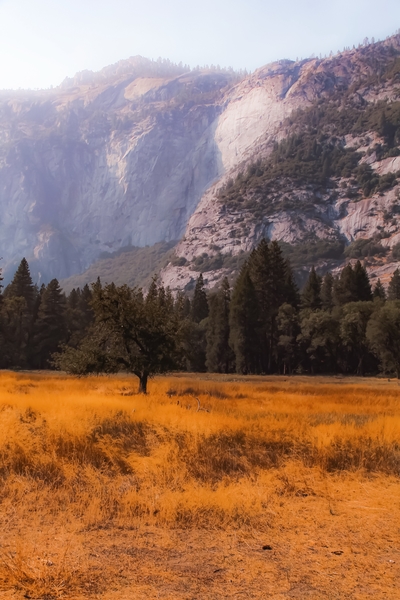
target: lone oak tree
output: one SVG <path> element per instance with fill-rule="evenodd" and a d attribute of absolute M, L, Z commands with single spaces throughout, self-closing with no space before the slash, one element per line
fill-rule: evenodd
<path fill-rule="evenodd" d="M 102 286 L 99 281 L 93 287 L 93 298 L 91 303 L 95 320 L 90 332 L 77 349 L 66 348 L 64 353 L 55 357 L 55 364 L 60 368 L 74 374 L 81 375 L 92 373 L 113 373 L 121 371 L 134 373 L 139 379 L 139 392 L 146 393 L 148 380 L 151 376 L 169 371 L 176 366 L 179 346 L 179 322 L 173 309 L 173 298 L 155 281 L 151 284 L 148 294 L 144 297 L 141 289 L 131 288 L 126 285 L 118 287 L 113 284 Z"/>

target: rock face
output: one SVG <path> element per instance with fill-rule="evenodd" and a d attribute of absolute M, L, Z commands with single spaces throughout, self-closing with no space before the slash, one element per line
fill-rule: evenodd
<path fill-rule="evenodd" d="M 343 192 L 333 200 L 324 196 L 308 217 L 284 210 L 250 221 L 242 215 L 227 212 L 216 199 L 219 189 L 255 159 L 267 157 L 276 143 L 288 135 L 288 119 L 293 113 L 352 85 L 374 73 L 374 64 L 360 51 L 347 52 L 326 60 L 282 61 L 262 68 L 240 80 L 234 73 L 206 71 L 189 72 L 183 67 L 136 58 L 121 62 L 98 73 L 84 72 L 53 90 L 37 92 L 0 92 L 0 252 L 4 272 L 12 273 L 17 263 L 26 256 L 36 280 L 42 282 L 83 272 L 104 252 L 113 252 L 125 247 L 151 245 L 161 241 L 181 240 L 175 254 L 189 262 L 197 255 L 214 251 L 234 254 L 250 250 L 263 234 L 293 243 L 311 228 L 318 237 L 329 237 L 332 231 L 340 231 L 350 242 L 362 231 L 365 237 L 375 230 L 396 189 L 378 199 L 378 211 L 372 198 L 353 205 Z M 366 86 L 359 93 L 361 102 L 368 104 L 384 98 L 392 100 L 399 94 L 393 82 L 386 80 L 378 86 Z M 188 266 L 175 266 L 171 263 L 163 272 L 164 281 L 174 287 L 186 285 L 195 275 Z M 372 155 L 369 162 L 381 175 L 400 169 L 399 158 L 395 157 L 379 162 Z M 395 37 L 379 45 L 380 54 L 400 50 L 400 39 Z M 224 272 L 221 268 L 208 277 L 210 285 L 220 279 Z M 231 236 L 239 221 L 242 229 Z M 297 193 L 308 195 L 305 188 Z"/>
<path fill-rule="evenodd" d="M 0 204 L 2 217 L 0 224 L 1 253 L 5 270 L 11 270 L 25 255 L 39 281 L 65 277 L 83 271 L 104 251 L 111 252 L 126 246 L 146 246 L 164 240 L 178 240 L 182 235 L 188 220 L 206 189 L 221 173 L 220 153 L 214 139 L 217 119 L 222 110 L 222 90 L 232 83 L 233 75 L 203 72 L 166 77 L 138 77 L 133 63 L 131 73 L 111 73 L 104 79 L 91 81 L 88 75 L 50 92 L 22 93 L 15 96 L 4 93 L 0 99 Z"/>

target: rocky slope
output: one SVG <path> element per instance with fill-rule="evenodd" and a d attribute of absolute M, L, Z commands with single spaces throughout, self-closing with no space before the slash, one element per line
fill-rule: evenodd
<path fill-rule="evenodd" d="M 306 131 L 306 126 L 297 117 L 299 110 L 311 110 L 321 102 L 333 102 L 339 111 L 350 106 L 358 115 L 385 100 L 394 107 L 400 97 L 400 39 L 398 35 L 387 41 L 322 60 L 282 61 L 262 68 L 240 80 L 233 72 L 189 71 L 184 67 L 137 58 L 123 61 L 98 73 L 84 72 L 53 90 L 37 92 L 0 92 L 0 236 L 4 270 L 10 272 L 25 255 L 38 282 L 80 274 L 105 253 L 120 255 L 121 250 L 181 239 L 168 266 L 162 270 L 163 281 L 172 287 L 189 287 L 202 269 L 210 287 L 219 281 L 224 274 L 232 272 L 260 238 L 266 235 L 291 245 L 318 240 L 344 244 L 382 232 L 380 245 L 393 247 L 400 241 L 397 231 L 397 181 L 364 194 L 353 172 L 331 174 L 324 183 L 293 177 L 293 173 L 269 175 L 268 183 L 249 178 L 250 169 L 271 170 L 267 163 L 276 155 L 276 144 Z M 400 170 L 400 160 L 395 153 L 397 140 L 388 150 L 385 138 L 370 122 L 355 133 L 341 126 L 338 134 L 327 122 L 321 130 L 328 142 L 349 153 L 357 154 L 357 165 L 365 163 L 382 176 Z M 394 259 L 388 252 L 374 267 L 387 269 Z"/>
<path fill-rule="evenodd" d="M 262 134 L 254 145 L 242 153 L 243 160 L 238 167 L 226 170 L 225 175 L 206 192 L 189 222 L 184 237 L 175 248 L 176 257 L 162 272 L 164 283 L 174 288 L 191 288 L 201 270 L 209 287 L 216 286 L 223 276 L 230 275 L 262 237 L 280 240 L 293 263 L 299 268 L 307 264 L 316 264 L 321 270 L 334 269 L 353 258 L 363 258 L 372 277 L 380 277 L 385 282 L 399 265 L 400 253 L 396 245 L 400 243 L 400 137 L 395 137 L 389 146 L 375 114 L 392 111 L 395 130 L 400 124 L 400 37 L 395 37 L 386 42 L 358 50 L 353 50 L 327 60 L 313 60 L 297 65 L 282 63 L 283 77 L 269 67 L 258 70 L 250 80 L 239 85 L 244 97 L 246 86 L 271 95 L 267 125 L 261 128 Z M 294 171 L 269 177 L 267 186 L 262 174 L 251 176 L 258 168 L 273 171 L 273 145 L 292 136 L 310 136 L 310 130 L 314 137 L 314 144 L 333 144 L 345 155 L 355 158 L 352 172 L 336 173 L 322 182 L 317 174 L 300 177 Z M 334 111 L 318 130 L 316 124 L 304 128 L 304 114 L 313 114 L 330 103 L 334 107 L 339 124 L 333 121 Z M 365 192 L 355 176 L 362 166 L 368 165 L 372 178 L 376 172 L 381 179 Z M 356 240 L 374 240 L 364 254 Z M 316 248 L 308 258 L 304 252 L 304 245 Z M 299 167 L 312 159 L 303 157 L 298 162 Z M 362 118 L 365 114 L 370 116 L 364 124 Z M 230 188 L 234 181 L 233 202 Z M 294 155 L 289 153 L 286 157 L 290 161 Z M 303 117 L 298 119 L 298 107 Z"/>

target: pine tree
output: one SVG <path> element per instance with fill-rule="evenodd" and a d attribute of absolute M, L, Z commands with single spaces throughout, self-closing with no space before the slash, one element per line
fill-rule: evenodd
<path fill-rule="evenodd" d="M 35 324 L 32 344 L 35 351 L 35 366 L 42 368 L 47 368 L 51 363 L 52 354 L 58 351 L 62 343 L 66 341 L 65 299 L 57 279 L 53 279 L 48 285 L 43 293 L 38 313 L 38 317 Z"/>
<path fill-rule="evenodd" d="M 400 300 L 400 270 L 397 268 L 394 272 L 390 281 L 388 288 L 388 300 Z"/>
<path fill-rule="evenodd" d="M 289 261 L 287 259 L 285 262 L 286 275 L 285 273 L 285 300 L 284 302 L 298 309 L 300 302 L 300 296 L 298 287 L 296 283 L 293 271 Z"/>
<path fill-rule="evenodd" d="M 182 292 L 183 291 L 178 291 L 174 305 L 174 309 L 180 320 L 186 319 L 190 316 L 191 310 L 191 305 L 190 300 L 187 295 Z"/>
<path fill-rule="evenodd" d="M 24 257 L 21 262 L 16 272 L 12 281 L 4 291 L 3 314 L 3 334 L 6 340 L 8 366 L 29 367 L 31 349 L 30 345 L 35 315 L 37 311 L 37 290 L 33 284 L 30 274 L 28 263 Z"/>
<path fill-rule="evenodd" d="M 371 287 L 368 275 L 366 269 L 362 266 L 360 261 L 357 262 L 354 268 L 354 278 L 356 293 L 356 297 L 355 301 L 362 301 L 367 302 L 372 300 L 372 294 Z"/>
<path fill-rule="evenodd" d="M 274 240 L 269 247 L 267 242 L 264 238 L 251 254 L 248 261 L 248 270 L 255 289 L 257 301 L 257 316 L 258 320 L 257 329 L 257 369 L 261 372 L 271 372 L 278 353 L 278 330 L 276 321 L 279 308 L 284 302 L 298 304 L 298 292 L 290 266 L 284 258 L 279 244 Z"/>
<path fill-rule="evenodd" d="M 376 310 L 374 303 L 370 302 L 361 301 L 354 303 L 349 303 L 343 307 L 340 322 L 340 334 L 342 341 L 347 348 L 352 359 L 354 356 L 357 360 L 355 367 L 357 375 L 363 375 L 364 371 L 364 364 L 369 352 L 369 348 L 366 335 L 368 322 L 374 310 Z"/>
<path fill-rule="evenodd" d="M 226 277 L 222 283 L 219 291 L 211 297 L 209 302 L 210 310 L 207 325 L 207 330 L 206 337 L 207 341 L 206 358 L 206 364 L 208 372 L 229 373 L 232 368 L 234 356 L 229 344 L 230 329 L 229 322 L 230 304 L 231 298 L 229 282 Z"/>
<path fill-rule="evenodd" d="M 16 272 L 12 281 L 6 289 L 6 297 L 20 297 L 25 299 L 28 311 L 32 313 L 36 295 L 35 292 L 35 287 L 33 284 L 28 263 L 25 258 L 23 258 Z"/>
<path fill-rule="evenodd" d="M 322 308 L 326 310 L 331 310 L 334 305 L 333 295 L 334 281 L 332 274 L 328 271 L 322 281 L 320 294 L 321 300 Z"/>
<path fill-rule="evenodd" d="M 207 317 L 209 311 L 208 306 L 207 295 L 204 288 L 204 282 L 202 274 L 200 274 L 196 282 L 193 299 L 191 305 L 191 317 L 194 322 L 198 323 Z"/>
<path fill-rule="evenodd" d="M 257 308 L 257 299 L 255 289 L 249 274 L 247 265 L 245 265 L 240 272 L 232 293 L 230 316 L 230 334 L 229 343 L 235 355 L 236 371 L 243 374 L 256 373 L 256 350 Z"/>
<path fill-rule="evenodd" d="M 272 293 L 273 295 L 271 260 L 270 249 L 267 241 L 263 238 L 258 246 L 253 250 L 249 258 L 246 270 L 248 275 L 251 279 L 255 294 L 256 301 L 254 305 L 254 313 L 253 317 L 255 325 L 254 338 L 254 369 L 257 364 L 257 372 L 267 372 L 270 361 L 270 341 L 272 310 Z"/>
<path fill-rule="evenodd" d="M 372 293 L 373 299 L 377 299 L 386 300 L 386 293 L 385 289 L 380 280 L 381 279 L 378 279 Z"/>
<path fill-rule="evenodd" d="M 335 304 L 341 306 L 349 302 L 357 301 L 357 294 L 356 283 L 353 269 L 350 263 L 344 267 L 340 274 L 339 278 L 335 279 L 334 283 L 333 294 Z"/>
<path fill-rule="evenodd" d="M 381 306 L 379 310 L 375 311 L 372 315 L 367 327 L 367 339 L 372 350 L 381 362 L 383 369 L 387 371 L 394 371 L 398 379 L 400 379 L 400 302 L 396 301 L 391 301 Z"/>
<path fill-rule="evenodd" d="M 319 309 L 322 305 L 320 293 L 321 293 L 321 278 L 317 274 L 313 265 L 311 270 L 307 281 L 303 289 L 301 296 L 301 304 L 302 308 Z"/>
<path fill-rule="evenodd" d="M 285 302 L 279 309 L 277 320 L 279 336 L 279 343 L 278 341 L 280 359 L 283 363 L 283 374 L 291 373 L 295 362 L 297 350 L 297 337 L 300 332 L 298 311 L 291 305 Z"/>

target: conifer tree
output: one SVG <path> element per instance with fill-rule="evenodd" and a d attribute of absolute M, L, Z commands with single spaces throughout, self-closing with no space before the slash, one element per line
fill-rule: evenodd
<path fill-rule="evenodd" d="M 322 305 L 320 293 L 321 293 L 321 278 L 317 274 L 313 265 L 311 270 L 307 281 L 303 289 L 301 296 L 301 304 L 302 308 L 319 309 Z"/>
<path fill-rule="evenodd" d="M 357 357 L 357 363 L 355 367 L 357 375 L 363 375 L 365 361 L 369 351 L 369 347 L 366 335 L 367 327 L 370 318 L 375 308 L 372 302 L 359 301 L 355 303 L 349 303 L 343 307 L 340 322 L 340 335 L 344 344 L 350 352 L 350 356 Z"/>
<path fill-rule="evenodd" d="M 258 246 L 251 252 L 246 269 L 247 274 L 251 279 L 255 295 L 254 310 L 253 320 L 255 325 L 254 336 L 254 348 L 253 353 L 256 353 L 256 358 L 253 359 L 254 365 L 253 369 L 257 363 L 257 371 L 266 372 L 269 364 L 272 311 L 272 302 L 273 290 L 272 279 L 271 258 L 270 249 L 267 241 L 263 238 Z M 246 283 L 245 275 L 242 283 Z"/>
<path fill-rule="evenodd" d="M 20 297 L 25 299 L 28 311 L 32 314 L 35 300 L 35 287 L 33 284 L 28 263 L 25 258 L 23 258 L 15 274 L 13 279 L 6 289 L 6 297 Z"/>
<path fill-rule="evenodd" d="M 278 347 L 279 345 L 279 354 L 280 358 L 283 363 L 283 374 L 291 373 L 296 359 L 297 349 L 297 344 L 296 339 L 300 332 L 298 311 L 291 305 L 285 302 L 279 309 L 277 319 L 279 338 Z"/>
<path fill-rule="evenodd" d="M 377 299 L 386 300 L 386 291 L 379 278 L 378 279 L 372 293 L 373 299 Z"/>
<path fill-rule="evenodd" d="M 255 289 L 249 274 L 247 265 L 245 265 L 240 272 L 232 293 L 230 316 L 230 336 L 229 343 L 235 355 L 236 371 L 243 374 L 256 373 L 256 351 L 257 307 L 257 299 Z"/>
<path fill-rule="evenodd" d="M 294 274 L 290 263 L 287 259 L 285 262 L 286 275 L 285 273 L 285 298 L 284 302 L 298 309 L 300 302 L 300 296 L 298 287 L 295 281 Z"/>
<path fill-rule="evenodd" d="M 85 328 L 89 326 L 94 320 L 94 315 L 93 310 L 91 305 L 92 299 L 92 291 L 86 283 L 85 286 L 80 290 L 79 299 L 79 309 L 82 315 L 82 322 Z"/>
<path fill-rule="evenodd" d="M 195 323 L 199 323 L 208 316 L 209 311 L 208 306 L 207 295 L 204 288 L 204 282 L 202 274 L 200 274 L 196 282 L 194 293 L 191 305 L 191 318 Z"/>
<path fill-rule="evenodd" d="M 397 268 L 394 272 L 388 286 L 388 300 L 400 300 L 400 270 Z"/>
<path fill-rule="evenodd" d="M 35 366 L 42 368 L 47 368 L 51 363 L 52 354 L 58 351 L 62 343 L 66 341 L 65 299 L 57 279 L 53 279 L 47 286 L 43 293 L 38 313 L 38 317 L 35 323 L 33 338 L 33 346 L 35 350 Z"/>
<path fill-rule="evenodd" d="M 298 293 L 290 266 L 284 258 L 279 244 L 274 240 L 269 246 L 264 238 L 251 254 L 248 261 L 248 271 L 254 286 L 257 302 L 257 358 L 256 363 L 260 372 L 272 372 L 273 362 L 277 358 L 278 342 L 279 337 L 276 320 L 279 308 L 284 302 L 298 304 Z"/>
<path fill-rule="evenodd" d="M 366 269 L 362 266 L 360 261 L 357 262 L 354 268 L 354 280 L 356 295 L 355 301 L 362 301 L 367 302 L 372 300 L 372 294 L 371 287 L 368 275 Z"/>
<path fill-rule="evenodd" d="M 232 368 L 234 356 L 229 344 L 230 328 L 229 324 L 230 302 L 230 286 L 227 278 L 225 277 L 218 292 L 211 297 L 209 302 L 210 310 L 207 325 L 207 330 L 206 337 L 207 341 L 206 360 L 207 370 L 211 372 L 225 373 L 229 373 Z"/>
<path fill-rule="evenodd" d="M 367 327 L 367 339 L 372 350 L 380 360 L 383 368 L 388 371 L 394 371 L 398 379 L 400 379 L 400 301 L 392 301 L 386 303 L 378 310 L 373 313 Z"/>
<path fill-rule="evenodd" d="M 181 320 L 186 319 L 190 316 L 191 310 L 191 305 L 190 300 L 187 295 L 182 292 L 183 291 L 178 291 L 175 302 L 174 309 L 178 316 Z"/>
<path fill-rule="evenodd" d="M 334 279 L 331 273 L 327 272 L 322 281 L 320 294 L 321 300 L 322 308 L 326 310 L 331 310 L 334 305 L 333 293 L 334 283 Z"/>
<path fill-rule="evenodd" d="M 357 293 L 356 282 L 353 268 L 350 263 L 342 269 L 340 276 L 334 281 L 333 295 L 335 304 L 341 306 L 349 302 L 357 301 Z"/>
<path fill-rule="evenodd" d="M 37 311 L 37 291 L 32 281 L 27 260 L 23 258 L 16 272 L 12 281 L 4 290 L 3 321 L 3 333 L 6 340 L 8 366 L 28 367 L 30 358 L 31 350 L 30 346 L 35 314 L 35 308 Z"/>

